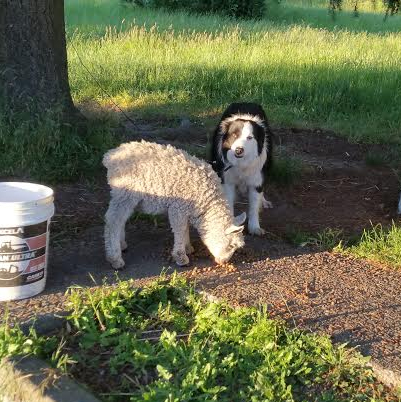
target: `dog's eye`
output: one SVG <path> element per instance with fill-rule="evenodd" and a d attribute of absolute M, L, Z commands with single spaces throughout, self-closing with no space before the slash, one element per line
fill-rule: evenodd
<path fill-rule="evenodd" d="M 254 137 L 250 135 L 248 137 L 247 135 L 247 140 L 252 140 Z"/>

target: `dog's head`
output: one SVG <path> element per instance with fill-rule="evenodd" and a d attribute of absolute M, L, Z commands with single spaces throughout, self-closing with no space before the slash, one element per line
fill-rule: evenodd
<path fill-rule="evenodd" d="M 235 166 L 248 164 L 257 158 L 262 152 L 265 139 L 265 128 L 263 121 L 254 116 L 242 115 L 234 115 L 223 121 L 220 126 L 220 131 L 222 138 L 221 146 L 224 160 L 228 162 L 230 165 Z"/>

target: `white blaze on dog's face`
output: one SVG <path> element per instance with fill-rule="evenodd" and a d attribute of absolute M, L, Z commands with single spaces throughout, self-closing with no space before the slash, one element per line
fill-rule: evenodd
<path fill-rule="evenodd" d="M 256 137 L 255 122 L 239 119 L 233 121 L 228 128 L 228 129 L 223 141 L 223 152 L 227 161 L 233 166 L 237 166 L 243 164 L 247 164 L 258 157 L 258 142 Z"/>

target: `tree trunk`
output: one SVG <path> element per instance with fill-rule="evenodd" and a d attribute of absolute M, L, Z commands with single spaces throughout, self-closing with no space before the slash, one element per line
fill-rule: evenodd
<path fill-rule="evenodd" d="M 41 111 L 57 108 L 67 117 L 77 113 L 72 101 L 68 79 L 64 15 L 64 0 L 0 0 L 0 88 L 4 93 L 6 104 L 12 110 L 18 110 L 33 106 Z"/>

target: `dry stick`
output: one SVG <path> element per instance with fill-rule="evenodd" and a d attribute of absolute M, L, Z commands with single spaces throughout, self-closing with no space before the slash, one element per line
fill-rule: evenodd
<path fill-rule="evenodd" d="M 367 191 L 373 189 L 377 189 L 379 192 L 379 189 L 377 185 L 375 185 L 368 188 L 362 190 L 364 191 Z"/>
<path fill-rule="evenodd" d="M 143 331 L 140 333 L 145 334 L 155 332 L 161 332 L 165 329 L 156 329 L 152 330 Z"/>
<path fill-rule="evenodd" d="M 149 340 L 147 341 L 156 340 L 160 340 L 160 336 L 156 337 L 142 338 L 137 339 L 140 341 L 144 341 Z M 177 333 L 176 338 L 189 337 L 191 335 L 193 335 L 197 333 L 190 334 L 192 333 L 188 333 L 186 334 L 178 334 Z"/>
<path fill-rule="evenodd" d="M 101 393 L 98 395 L 103 396 L 132 396 L 135 394 L 133 393 L 124 393 L 120 392 L 122 393 Z"/>
<path fill-rule="evenodd" d="M 310 183 L 325 182 L 342 181 L 347 180 L 350 178 L 348 177 L 345 178 L 331 179 L 313 180 L 309 180 L 308 182 Z"/>
<path fill-rule="evenodd" d="M 123 374 L 124 378 L 125 377 L 133 384 L 137 387 L 141 384 L 139 382 L 137 379 L 136 381 L 129 376 L 128 374 L 124 373 Z"/>

